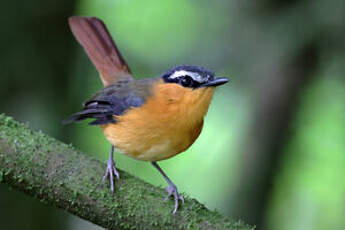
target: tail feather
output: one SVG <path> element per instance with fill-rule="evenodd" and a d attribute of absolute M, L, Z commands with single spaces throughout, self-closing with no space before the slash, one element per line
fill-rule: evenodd
<path fill-rule="evenodd" d="M 73 16 L 69 18 L 69 24 L 72 31 L 78 42 L 82 45 L 91 61 L 92 61 L 99 73 L 104 86 L 107 86 L 115 83 L 120 80 L 129 79 L 133 79 L 130 73 L 130 69 L 123 58 L 111 36 L 105 25 L 101 20 L 94 17 L 89 17 Z"/>

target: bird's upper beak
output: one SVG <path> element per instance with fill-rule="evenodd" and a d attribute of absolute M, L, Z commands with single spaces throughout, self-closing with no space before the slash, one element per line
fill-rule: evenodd
<path fill-rule="evenodd" d="M 214 79 L 207 82 L 202 85 L 203 86 L 207 87 L 209 86 L 213 86 L 213 87 L 225 84 L 226 83 L 229 81 L 228 78 L 222 77 L 218 77 L 214 78 Z"/>

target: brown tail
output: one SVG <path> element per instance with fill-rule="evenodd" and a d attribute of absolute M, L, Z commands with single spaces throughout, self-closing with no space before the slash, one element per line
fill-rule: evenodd
<path fill-rule="evenodd" d="M 132 77 L 130 73 L 130 70 L 125 61 L 121 55 L 114 42 L 104 23 L 99 19 L 92 17 L 73 16 L 69 18 L 69 24 L 72 31 L 78 42 L 82 45 L 91 61 L 92 61 L 99 73 L 104 86 L 110 85 L 122 79 L 131 79 Z"/>

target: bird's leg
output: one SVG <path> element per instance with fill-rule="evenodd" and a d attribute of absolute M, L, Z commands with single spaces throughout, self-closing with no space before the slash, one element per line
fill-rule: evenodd
<path fill-rule="evenodd" d="M 103 180 L 105 180 L 109 178 L 111 187 L 111 191 L 114 192 L 114 174 L 118 180 L 120 177 L 119 173 L 116 168 L 115 165 L 115 163 L 113 159 L 114 148 L 113 144 L 111 147 L 111 151 L 107 164 L 107 168 L 105 173 L 103 177 Z"/>
<path fill-rule="evenodd" d="M 152 162 L 152 164 L 161 174 L 165 179 L 169 185 L 170 186 L 166 188 L 167 193 L 168 191 L 168 196 L 164 199 L 166 200 L 171 196 L 173 196 L 175 201 L 175 204 L 174 209 L 172 213 L 175 214 L 179 206 L 179 200 L 181 200 L 182 204 L 184 203 L 184 199 L 183 195 L 179 195 L 177 188 L 164 172 L 157 163 L 158 162 Z"/>

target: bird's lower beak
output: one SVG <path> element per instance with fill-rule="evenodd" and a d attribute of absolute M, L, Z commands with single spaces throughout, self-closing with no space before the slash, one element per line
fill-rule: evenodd
<path fill-rule="evenodd" d="M 212 79 L 214 80 L 209 81 L 202 85 L 203 86 L 207 87 L 209 86 L 213 86 L 213 87 L 225 84 L 226 83 L 229 81 L 227 78 L 223 77 L 218 77 L 216 78 Z"/>

